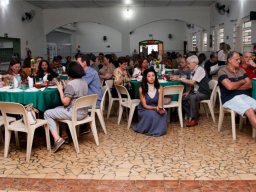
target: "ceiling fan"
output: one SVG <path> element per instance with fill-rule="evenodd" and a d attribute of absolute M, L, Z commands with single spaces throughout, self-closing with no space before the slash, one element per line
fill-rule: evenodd
<path fill-rule="evenodd" d="M 215 4 L 216 11 L 217 10 L 220 15 L 224 15 L 225 13 L 229 14 L 230 10 L 229 7 L 228 7 L 224 4 L 222 4 L 218 2 Z"/>

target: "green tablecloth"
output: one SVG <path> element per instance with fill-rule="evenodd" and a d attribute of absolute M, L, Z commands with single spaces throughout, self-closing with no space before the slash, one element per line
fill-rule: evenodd
<path fill-rule="evenodd" d="M 141 82 L 136 80 L 131 80 L 130 83 L 131 83 L 133 87 L 135 92 L 134 95 L 137 100 L 139 97 L 139 88 L 141 84 Z M 165 82 L 161 82 L 160 85 L 164 87 L 166 86 L 177 85 L 181 85 L 183 84 L 179 81 L 167 81 Z M 179 100 L 178 99 L 178 97 L 176 94 L 172 99 L 175 101 Z"/>
<path fill-rule="evenodd" d="M 47 110 L 48 109 L 54 108 L 58 106 L 62 105 L 61 102 L 58 91 L 56 88 L 47 88 L 43 91 L 31 92 L 5 92 L 1 91 L 0 94 L 0 101 L 9 102 L 15 102 L 20 103 L 25 105 L 31 103 L 33 103 L 33 106 L 39 110 L 43 112 Z"/>

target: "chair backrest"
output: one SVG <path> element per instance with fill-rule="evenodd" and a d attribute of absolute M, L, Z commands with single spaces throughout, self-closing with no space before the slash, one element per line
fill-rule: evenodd
<path fill-rule="evenodd" d="M 130 105 L 131 99 L 130 94 L 129 93 L 127 89 L 125 89 L 127 88 L 121 85 L 115 85 L 115 86 L 117 90 L 118 96 L 121 103 L 123 100 L 130 102 L 129 103 Z M 123 98 L 122 95 L 125 96 L 127 97 L 125 98 Z"/>
<path fill-rule="evenodd" d="M 97 94 L 93 94 L 91 95 L 83 96 L 77 99 L 76 100 L 74 104 L 72 115 L 72 121 L 77 121 L 77 110 L 83 108 L 90 108 L 91 110 L 91 116 L 94 120 L 95 116 L 95 112 L 96 104 L 98 96 Z"/>
<path fill-rule="evenodd" d="M 28 132 L 28 130 L 30 126 L 30 124 L 28 120 L 27 112 L 24 106 L 18 103 L 10 102 L 0 102 L 0 110 L 1 110 L 4 121 L 5 127 L 6 128 L 8 129 L 9 127 L 9 122 L 7 121 L 7 117 L 9 114 L 16 115 L 22 115 L 24 124 L 24 128 L 23 126 L 19 128 L 21 131 Z"/>
<path fill-rule="evenodd" d="M 183 90 L 184 92 L 184 86 L 182 85 L 173 85 L 171 86 L 165 86 L 163 89 L 163 95 L 166 96 L 164 95 L 169 95 L 178 94 L 178 103 L 181 104 L 182 100 Z"/>
<path fill-rule="evenodd" d="M 113 98 L 111 93 L 111 89 L 113 86 L 113 80 L 106 80 L 105 83 L 108 89 L 107 91 L 108 91 L 109 98 L 112 99 Z"/>
<path fill-rule="evenodd" d="M 103 94 L 100 106 L 100 109 L 103 115 L 104 107 L 105 99 L 106 95 L 108 92 L 108 88 L 106 85 L 102 87 L 102 92 Z"/>
<path fill-rule="evenodd" d="M 213 79 L 208 82 L 210 83 L 208 83 L 211 90 L 211 93 L 210 100 L 212 103 L 213 105 L 214 103 L 214 102 L 216 95 L 217 88 L 218 82 L 217 80 L 213 80 Z"/>

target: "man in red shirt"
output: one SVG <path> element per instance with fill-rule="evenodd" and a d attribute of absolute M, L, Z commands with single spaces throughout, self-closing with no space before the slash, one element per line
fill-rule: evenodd
<path fill-rule="evenodd" d="M 253 62 L 252 57 L 252 53 L 250 52 L 245 52 L 243 55 L 243 60 L 240 64 L 240 67 L 244 69 L 250 79 L 256 78 L 256 64 Z"/>

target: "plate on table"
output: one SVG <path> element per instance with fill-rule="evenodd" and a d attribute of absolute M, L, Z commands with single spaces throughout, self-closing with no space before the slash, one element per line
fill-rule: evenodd
<path fill-rule="evenodd" d="M 53 89 L 58 87 L 55 85 L 49 85 L 47 88 Z"/>
<path fill-rule="evenodd" d="M 23 92 L 23 90 L 18 88 L 15 88 L 11 89 L 6 89 L 7 92 Z"/>
<path fill-rule="evenodd" d="M 164 83 L 168 81 L 166 80 L 160 79 L 159 82 L 160 83 Z"/>
<path fill-rule="evenodd" d="M 36 92 L 40 90 L 34 87 L 32 88 L 26 89 L 25 92 Z"/>

